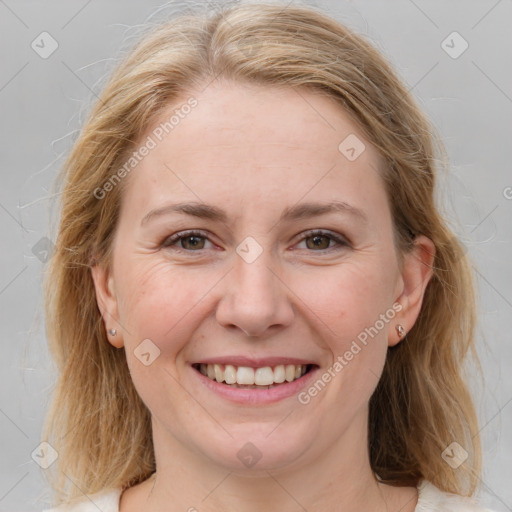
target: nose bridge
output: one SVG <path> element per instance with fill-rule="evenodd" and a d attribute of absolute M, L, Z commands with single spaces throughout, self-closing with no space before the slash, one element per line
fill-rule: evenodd
<path fill-rule="evenodd" d="M 239 300 L 248 299 L 248 302 L 258 302 L 261 298 L 268 304 L 272 303 L 276 297 L 275 283 L 276 277 L 271 270 L 273 262 L 273 258 L 270 250 L 266 249 L 258 256 L 254 260 L 250 259 L 248 260 L 238 255 L 235 261 L 234 276 L 236 280 L 232 291 L 236 292 Z M 252 248 L 249 253 L 253 257 Z"/>
<path fill-rule="evenodd" d="M 273 268 L 276 266 L 273 253 L 269 247 L 265 247 L 252 237 L 247 237 L 237 246 L 234 261 L 234 267 L 226 283 L 225 292 L 217 309 L 217 320 L 224 326 L 236 326 L 250 336 L 257 336 L 263 334 L 269 327 L 289 325 L 293 317 L 293 312 L 286 289 Z"/>

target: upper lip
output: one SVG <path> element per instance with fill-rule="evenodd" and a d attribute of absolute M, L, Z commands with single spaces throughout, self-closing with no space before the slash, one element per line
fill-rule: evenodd
<path fill-rule="evenodd" d="M 194 364 L 218 364 L 258 368 L 265 367 L 273 367 L 279 365 L 285 365 L 289 364 L 298 365 L 316 365 L 313 361 L 292 357 L 280 357 L 276 356 L 272 357 L 257 358 L 253 358 L 245 356 L 218 356 L 211 358 L 205 358 L 195 362 Z"/>

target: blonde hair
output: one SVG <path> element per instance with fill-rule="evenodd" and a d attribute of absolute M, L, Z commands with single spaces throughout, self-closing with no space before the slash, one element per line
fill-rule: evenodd
<path fill-rule="evenodd" d="M 382 170 L 393 218 L 397 245 L 402 254 L 412 246 L 415 235 L 422 234 L 433 240 L 436 250 L 433 272 L 418 320 L 402 342 L 389 349 L 384 371 L 370 402 L 369 450 L 371 467 L 381 480 L 396 486 L 416 485 L 422 477 L 445 491 L 466 495 L 474 493 L 481 468 L 479 436 L 475 411 L 461 368 L 469 351 L 476 358 L 474 347 L 475 312 L 472 276 L 461 246 L 440 215 L 434 201 L 436 165 L 440 148 L 433 138 L 434 130 L 384 58 L 367 41 L 318 10 L 307 7 L 251 4 L 234 6 L 214 13 L 188 12 L 151 30 L 115 70 L 88 118 L 64 166 L 59 231 L 45 284 L 48 343 L 60 374 L 42 436 L 59 452 L 59 459 L 46 471 L 58 503 L 113 487 L 130 487 L 148 478 L 156 469 L 149 412 L 133 386 L 124 352 L 109 344 L 96 300 L 90 269 L 93 264 L 109 265 L 125 179 L 99 200 L 94 195 L 124 163 L 138 140 L 164 109 L 184 94 L 218 77 L 268 86 L 301 87 L 332 98 L 357 124 L 366 138 L 380 151 L 386 166 Z M 443 450 L 455 441 L 470 454 L 464 464 L 454 470 L 442 457 Z"/>

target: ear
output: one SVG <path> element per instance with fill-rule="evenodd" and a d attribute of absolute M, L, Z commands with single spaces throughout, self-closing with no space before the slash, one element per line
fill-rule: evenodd
<path fill-rule="evenodd" d="M 401 324 L 406 333 L 412 329 L 419 315 L 421 308 L 425 291 L 428 284 L 432 276 L 432 270 L 435 254 L 435 246 L 433 242 L 424 235 L 416 237 L 413 249 L 405 254 L 401 274 L 401 290 L 396 301 L 401 304 L 402 308 L 395 318 L 395 325 Z M 389 335 L 388 346 L 394 346 L 400 342 L 401 338 L 393 327 Z"/>
<path fill-rule="evenodd" d="M 124 346 L 121 327 L 119 322 L 118 303 L 115 293 L 114 280 L 109 271 L 106 267 L 97 264 L 91 267 L 91 272 L 95 288 L 97 304 L 102 315 L 107 336 L 109 341 L 114 347 L 119 348 Z M 116 335 L 114 336 L 109 333 L 110 329 L 116 329 Z"/>

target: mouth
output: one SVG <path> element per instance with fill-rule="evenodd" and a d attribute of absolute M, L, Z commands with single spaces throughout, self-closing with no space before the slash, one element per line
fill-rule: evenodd
<path fill-rule="evenodd" d="M 283 386 L 301 379 L 319 366 L 312 364 L 279 364 L 272 366 L 253 367 L 249 366 L 238 366 L 227 364 L 194 363 L 191 367 L 209 379 L 223 385 L 233 388 L 265 390 Z"/>

